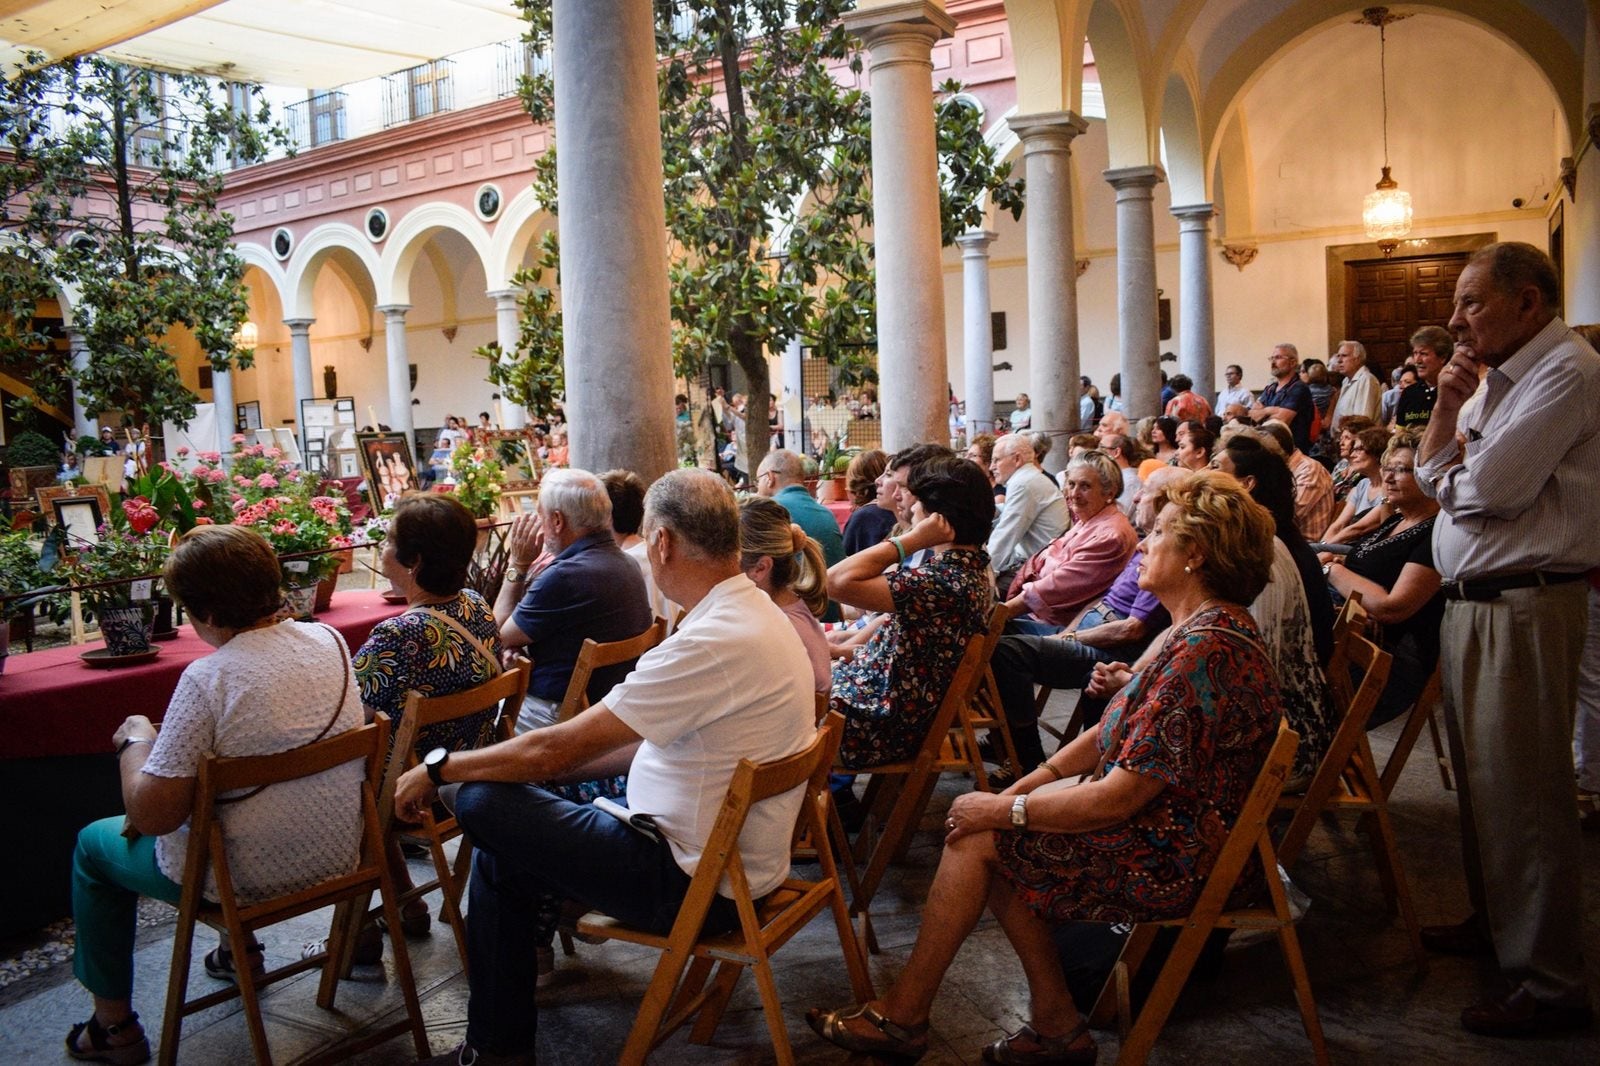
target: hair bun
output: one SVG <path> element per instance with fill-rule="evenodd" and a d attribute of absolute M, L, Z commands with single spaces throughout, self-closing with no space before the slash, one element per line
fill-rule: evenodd
<path fill-rule="evenodd" d="M 807 534 L 802 527 L 795 523 L 790 523 L 790 529 L 793 546 L 793 552 L 798 554 L 803 552 L 807 538 Z"/>

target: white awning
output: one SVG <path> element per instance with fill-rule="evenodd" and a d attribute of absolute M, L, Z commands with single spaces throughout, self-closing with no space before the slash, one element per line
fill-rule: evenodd
<path fill-rule="evenodd" d="M 474 47 L 519 38 L 526 27 L 510 0 L 0 0 L 0 60 L 9 74 L 27 50 L 38 50 L 51 59 L 94 52 L 134 64 L 211 74 L 235 80 L 293 87 L 329 88 L 396 71 Z"/>

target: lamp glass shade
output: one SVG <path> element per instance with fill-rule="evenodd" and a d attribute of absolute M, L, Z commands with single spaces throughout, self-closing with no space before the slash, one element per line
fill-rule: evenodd
<path fill-rule="evenodd" d="M 1390 184 L 1386 189 L 1380 182 L 1379 187 L 1366 195 L 1362 214 L 1365 233 L 1372 240 L 1404 238 L 1412 229 L 1413 211 L 1410 194 Z"/>
<path fill-rule="evenodd" d="M 235 339 L 237 347 L 244 349 L 253 349 L 258 341 L 258 328 L 252 321 L 247 320 L 242 324 L 237 332 Z"/>

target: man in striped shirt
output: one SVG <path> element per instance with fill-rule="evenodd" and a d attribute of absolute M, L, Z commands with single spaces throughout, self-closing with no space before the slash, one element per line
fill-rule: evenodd
<path fill-rule="evenodd" d="M 1441 665 L 1453 760 L 1457 765 L 1465 866 L 1475 914 L 1460 925 L 1426 928 L 1423 941 L 1434 951 L 1495 954 L 1512 990 L 1464 1009 L 1462 1026 L 1488 1036 L 1532 1035 L 1586 1027 L 1592 1023 L 1580 946 L 1584 930 L 1579 831 L 1575 810 L 1571 743 L 1578 667 L 1586 624 L 1585 572 L 1600 564 L 1600 422 L 1600 356 L 1559 318 L 1559 278 L 1549 257 L 1530 244 L 1500 242 L 1476 252 L 1458 279 L 1451 325 L 1456 353 L 1439 375 L 1437 398 L 1421 446 L 1415 476 L 1442 507 L 1434 531 L 1434 555 L 1448 603 L 1441 631 Z M 1462 406 L 1477 388 L 1479 363 L 1489 368 L 1485 395 L 1463 416 Z"/>

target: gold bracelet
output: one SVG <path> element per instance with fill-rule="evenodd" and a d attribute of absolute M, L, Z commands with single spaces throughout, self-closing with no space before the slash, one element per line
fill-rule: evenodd
<path fill-rule="evenodd" d="M 1058 780 L 1064 780 L 1064 774 L 1056 768 L 1047 760 L 1040 763 L 1038 767 L 1048 771 Z"/>

